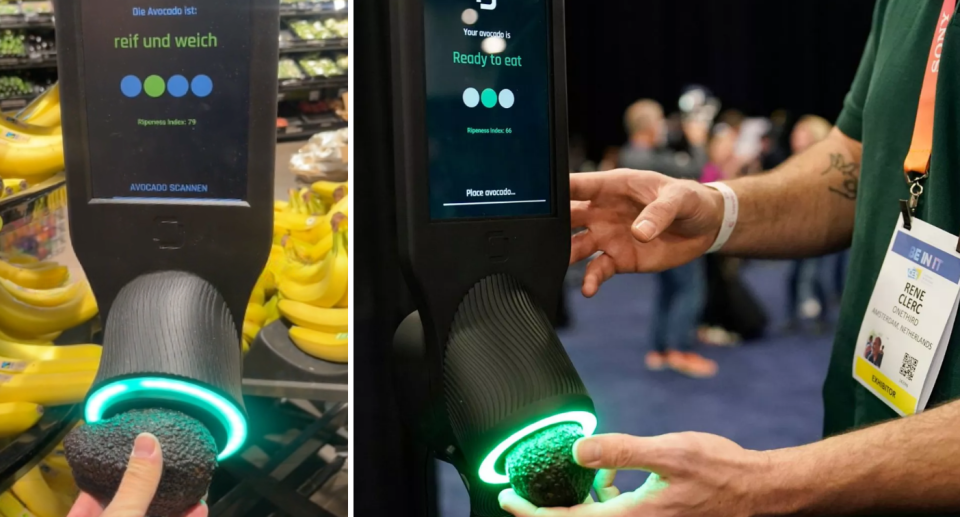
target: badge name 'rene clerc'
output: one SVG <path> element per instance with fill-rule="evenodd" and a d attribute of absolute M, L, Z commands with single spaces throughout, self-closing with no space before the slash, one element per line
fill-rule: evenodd
<path fill-rule="evenodd" d="M 901 216 L 890 244 L 860 330 L 853 360 L 853 377 L 903 417 L 923 410 L 936 381 L 956 316 L 960 291 L 960 254 L 954 251 L 958 237 L 913 217 L 911 230 L 904 230 Z"/>

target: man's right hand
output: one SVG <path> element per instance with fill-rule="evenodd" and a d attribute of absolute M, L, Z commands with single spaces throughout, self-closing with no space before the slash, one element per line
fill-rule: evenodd
<path fill-rule="evenodd" d="M 704 254 L 714 242 L 722 224 L 724 207 L 722 195 L 718 191 L 691 181 L 678 180 L 650 171 L 617 170 L 608 172 L 575 174 L 571 176 L 571 227 L 587 229 L 573 236 L 571 258 L 571 265 L 602 251 L 587 267 L 582 288 L 583 295 L 593 297 L 602 283 L 619 273 L 658 272 L 684 264 Z"/>

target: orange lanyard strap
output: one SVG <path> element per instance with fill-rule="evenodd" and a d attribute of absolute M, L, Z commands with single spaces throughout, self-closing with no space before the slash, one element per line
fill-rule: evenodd
<path fill-rule="evenodd" d="M 934 118 L 936 99 L 937 82 L 944 42 L 948 25 L 955 11 L 957 0 L 944 0 L 943 6 L 932 42 L 927 64 L 917 113 L 917 117 L 910 149 L 905 161 L 904 167 L 908 183 L 912 182 L 909 174 L 914 173 L 925 177 L 929 172 L 933 140 Z"/>

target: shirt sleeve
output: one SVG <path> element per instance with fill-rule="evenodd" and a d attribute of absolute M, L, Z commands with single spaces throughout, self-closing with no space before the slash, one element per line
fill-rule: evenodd
<path fill-rule="evenodd" d="M 837 128 L 848 137 L 862 142 L 863 118 L 864 107 L 872 79 L 874 67 L 886 9 L 887 1 L 878 1 L 875 7 L 871 31 L 856 75 L 850 90 L 845 99 L 843 109 L 836 123 Z"/>

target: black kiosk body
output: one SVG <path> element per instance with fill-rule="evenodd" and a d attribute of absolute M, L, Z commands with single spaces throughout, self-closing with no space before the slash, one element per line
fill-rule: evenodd
<path fill-rule="evenodd" d="M 203 422 L 216 440 L 221 460 L 240 449 L 247 431 L 241 391 L 240 332 L 247 300 L 269 254 L 272 229 L 278 46 L 278 3 L 274 0 L 195 0 L 191 2 L 118 0 L 56 0 L 56 26 L 71 240 L 94 292 L 105 324 L 102 364 L 84 407 L 88 424 L 134 408 L 164 407 L 179 410 Z"/>
<path fill-rule="evenodd" d="M 394 139 L 400 261 L 418 310 L 404 321 L 396 333 L 394 346 L 401 411 L 413 413 L 417 433 L 434 456 L 456 466 L 470 494 L 472 516 L 502 516 L 496 496 L 509 485 L 503 462 L 509 447 L 530 433 L 557 423 L 579 422 L 588 436 L 597 427 L 593 404 L 547 317 L 556 313 L 570 252 L 570 230 L 563 7 L 562 0 L 467 1 L 431 0 L 391 0 L 391 24 Z"/>

